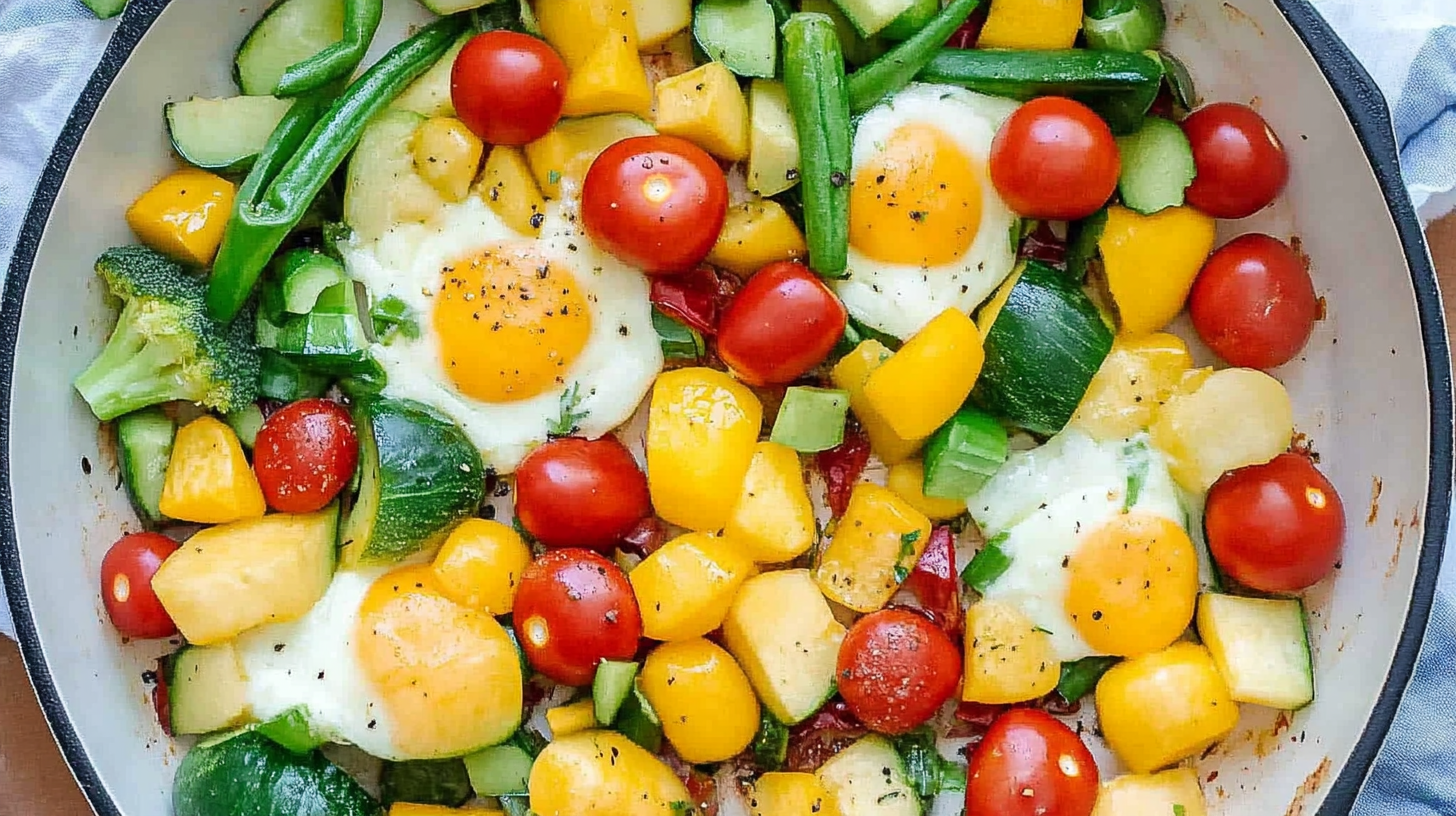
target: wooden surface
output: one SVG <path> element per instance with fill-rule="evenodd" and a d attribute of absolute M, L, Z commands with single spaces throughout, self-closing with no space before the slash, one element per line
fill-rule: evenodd
<path fill-rule="evenodd" d="M 85 816 L 90 808 L 77 788 L 47 728 L 25 674 L 16 646 L 0 636 L 0 816 Z M 1432 226 L 1428 236 L 1445 292 L 1456 292 L 1456 216 Z M 1452 296 L 1446 303 L 1448 323 L 1456 324 L 1456 314 L 1452 308 L 1456 296 Z"/>

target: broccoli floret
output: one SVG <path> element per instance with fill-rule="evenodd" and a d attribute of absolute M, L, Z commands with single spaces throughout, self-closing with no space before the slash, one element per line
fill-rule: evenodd
<path fill-rule="evenodd" d="M 160 254 L 138 245 L 107 250 L 97 261 L 96 271 L 123 305 L 116 327 L 101 354 L 75 381 L 75 388 L 103 422 L 148 406 L 176 400 L 190 401 L 225 414 L 256 400 L 259 386 L 259 355 L 251 335 L 252 319 L 237 319 L 226 326 L 208 317 L 205 302 L 207 284 Z"/>

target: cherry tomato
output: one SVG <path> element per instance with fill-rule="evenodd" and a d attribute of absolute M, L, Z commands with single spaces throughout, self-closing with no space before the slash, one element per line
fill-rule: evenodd
<path fill-rule="evenodd" d="M 1234 103 L 1215 103 L 1199 109 L 1183 120 L 1182 126 L 1192 146 L 1197 176 L 1186 192 L 1188 203 L 1214 218 L 1237 219 L 1248 217 L 1272 203 L 1285 187 L 1289 176 L 1289 163 L 1282 143 L 1264 118 L 1250 107 Z"/>
<path fill-rule="evenodd" d="M 1340 558 L 1345 529 L 1344 506 L 1334 486 L 1318 471 L 1306 456 L 1287 452 L 1264 464 L 1246 467 L 1224 474 L 1209 491 L 1204 520 L 1207 542 L 1215 562 L 1233 580 L 1254 590 L 1272 593 L 1291 593 L 1306 589 L 1329 575 Z"/>
<path fill-rule="evenodd" d="M 651 513 L 647 479 L 629 451 L 613 436 L 591 441 L 574 437 L 555 440 L 540 447 L 527 456 L 516 472 L 516 514 L 527 531 L 548 548 L 580 547 L 609 552 L 642 519 Z"/>
<path fill-rule="evenodd" d="M 584 181 L 582 196 L 582 221 L 587 232 L 594 241 L 620 259 L 651 275 L 672 274 L 688 271 L 703 261 L 717 240 L 727 213 L 728 193 L 725 174 L 711 156 L 692 143 L 674 136 L 649 136 L 626 139 L 611 146 L 594 161 Z"/>
<path fill-rule="evenodd" d="M 723 312 L 741 287 L 741 281 L 730 273 L 719 271 L 710 266 L 700 266 L 689 272 L 677 275 L 656 277 L 651 281 L 650 299 L 654 306 L 667 315 L 679 320 L 706 336 L 716 336 Z"/>
<path fill-rule="evenodd" d="M 948 636 L 925 616 L 905 609 L 889 608 L 868 614 L 853 625 L 842 642 L 838 657 L 837 674 L 839 692 L 855 716 L 872 729 L 886 734 L 903 734 L 928 721 L 959 688 L 962 664 L 960 653 Z"/>
<path fill-rule="evenodd" d="M 124 637 L 138 639 L 166 638 L 177 634 L 178 628 L 151 587 L 152 578 L 166 559 L 180 547 L 171 539 L 158 533 L 138 533 L 125 536 L 112 545 L 101 563 L 101 581 L 103 602 L 113 625 Z"/>
<path fill-rule="evenodd" d="M 561 116 L 569 70 L 559 54 L 542 40 L 520 33 L 496 30 L 480 34 L 471 39 L 456 58 L 451 75 L 451 96 L 457 115 L 473 133 L 490 145 L 523 145 L 540 138 L 552 129 Z"/>
<path fill-rule="evenodd" d="M 1237 238 L 1210 256 L 1190 292 L 1189 310 L 1195 329 L 1207 345 L 1230 365 L 1263 369 L 1274 368 L 1290 361 L 1303 349 L 1319 316 L 1319 305 L 1305 260 L 1287 245 L 1267 235 L 1251 234 Z"/>
<path fill-rule="evenodd" d="M 320 399 L 309 399 L 290 404 L 269 417 L 258 434 L 254 447 L 254 468 L 268 505 L 277 511 L 289 513 L 306 513 L 318 511 L 329 504 L 353 477 L 358 460 L 358 443 L 352 420 L 347 410 L 336 402 Z"/>
<path fill-rule="evenodd" d="M 1088 749 L 1071 729 L 1044 712 L 1032 709 L 1014 709 L 999 717 L 992 725 L 970 759 L 968 783 L 966 789 L 966 816 L 1090 816 L 1098 796 L 1099 771 Z"/>
<path fill-rule="evenodd" d="M 824 361 L 844 334 L 848 316 L 845 307 L 820 278 L 799 262 L 779 262 L 768 265 L 751 277 L 728 306 L 720 322 L 717 347 L 719 355 L 741 380 L 757 386 L 791 383 Z"/>
<path fill-rule="evenodd" d="M 1074 100 L 1058 97 L 1044 97 L 1027 102 L 1008 118 L 993 140 L 989 170 L 995 187 L 1012 210 L 1024 217 L 1054 220 L 1077 220 L 1097 212 L 1114 193 L 1120 173 L 1120 157 L 1115 139 L 1106 123 L 1090 108 Z"/>
<path fill-rule="evenodd" d="M 512 615 L 522 649 L 531 666 L 557 682 L 580 687 L 591 683 L 596 667 L 602 660 L 632 660 L 642 634 L 640 611 L 626 576 L 616 564 L 593 551 L 578 549 L 562 549 L 545 553 L 522 572 Z"/>

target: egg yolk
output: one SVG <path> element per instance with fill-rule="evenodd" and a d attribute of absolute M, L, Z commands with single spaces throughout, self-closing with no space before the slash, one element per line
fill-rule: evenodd
<path fill-rule="evenodd" d="M 1179 524 L 1160 516 L 1138 512 L 1123 514 L 1085 535 L 1067 562 L 1070 578 L 1065 607 L 1079 634 L 1097 653 L 1133 657 L 1164 649 L 1179 638 L 1193 619 L 1198 590 L 1198 565 L 1194 545 Z"/>
<path fill-rule="evenodd" d="M 518 727 L 523 696 L 523 682 L 518 658 L 508 634 L 490 614 L 461 607 L 444 596 L 428 565 L 409 566 L 385 574 L 372 585 L 361 603 L 354 639 L 361 670 L 381 697 L 395 749 L 405 758 L 425 758 L 456 755 L 504 740 Z"/>
<path fill-rule="evenodd" d="M 525 400 L 566 384 L 566 373 L 586 345 L 592 328 L 587 296 L 570 270 L 529 248 L 497 247 L 443 268 L 433 309 L 433 323 L 445 372 L 462 394 L 482 402 L 497 403 Z"/>
<path fill-rule="evenodd" d="M 858 171 L 850 196 L 850 244 L 870 258 L 889 263 L 933 266 L 951 263 L 965 254 L 978 234 L 982 213 L 982 189 L 978 173 L 971 160 L 949 135 L 937 127 L 916 123 L 899 128 Z"/>

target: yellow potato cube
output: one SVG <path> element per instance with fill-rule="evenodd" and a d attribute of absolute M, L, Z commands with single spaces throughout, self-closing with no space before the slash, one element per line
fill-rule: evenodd
<path fill-rule="evenodd" d="M 690 799 L 684 784 L 662 760 L 619 733 L 592 729 L 552 741 L 542 750 L 531 767 L 528 784 L 530 810 L 542 816 L 674 816 L 681 813 L 681 803 Z"/>
<path fill-rule="evenodd" d="M 662 45 L 678 33 L 688 28 L 692 20 L 692 0 L 631 0 L 635 19 L 635 28 L 639 49 L 646 50 Z"/>
<path fill-rule="evenodd" d="M 753 563 L 740 546 L 726 538 L 698 531 L 675 538 L 650 555 L 628 574 L 641 611 L 644 636 L 655 640 L 674 641 L 700 637 L 718 628 L 722 623 L 740 586 L 755 571 Z"/>
<path fill-rule="evenodd" d="M 834 802 L 829 796 L 819 778 L 814 773 L 798 772 L 773 772 L 762 775 L 753 785 L 748 798 L 751 816 L 839 816 Z"/>
<path fill-rule="evenodd" d="M 749 130 L 748 105 L 735 76 L 720 62 L 710 62 L 689 72 L 662 80 L 657 85 L 657 111 L 656 126 L 661 133 L 680 137 L 693 142 L 715 156 L 731 161 L 741 161 L 749 156 Z"/>
<path fill-rule="evenodd" d="M 762 404 L 751 390 L 721 371 L 697 367 L 664 372 L 656 381 L 651 397 L 646 445 L 647 470 L 653 506 L 664 520 L 692 530 L 715 531 L 723 529 L 738 500 L 762 427 Z"/>
<path fill-rule="evenodd" d="M 707 259 L 708 263 L 725 268 L 741 276 L 749 276 L 770 263 L 802 260 L 808 255 L 805 236 L 780 203 L 766 199 L 755 199 L 730 207 L 717 241 Z"/>
<path fill-rule="evenodd" d="M 987 704 L 1011 704 L 1039 698 L 1055 690 L 1060 678 L 1060 662 L 1056 660 L 1050 637 L 1016 607 L 998 601 L 984 600 L 968 608 L 966 615 L 962 700 Z"/>
<path fill-rule="evenodd" d="M 1158 407 L 1170 397 L 1192 366 L 1192 357 L 1184 340 L 1172 334 L 1155 333 L 1139 337 L 1120 336 L 1115 339 L 1110 353 L 1094 377 L 1071 423 L 1099 440 L 1126 439 L 1149 427 Z"/>
<path fill-rule="evenodd" d="M 1091 816 L 1170 816 L 1175 813 L 1181 816 L 1207 816 L 1206 800 L 1199 783 L 1197 772 L 1184 766 L 1153 775 L 1126 775 L 1117 777 L 1102 784 Z"/>
<path fill-rule="evenodd" d="M 909 575 L 929 541 L 931 523 L 925 515 L 888 489 L 871 483 L 861 483 L 854 487 L 845 513 L 836 526 L 833 537 L 821 557 L 814 577 L 827 598 L 858 612 L 870 612 L 883 608 Z"/>
<path fill-rule="evenodd" d="M 1266 462 L 1288 449 L 1293 433 L 1293 412 L 1291 400 L 1283 384 L 1263 372 L 1250 369 L 1227 369 L 1208 374 L 1189 372 L 1187 379 L 1159 410 L 1150 430 L 1154 445 L 1168 456 L 1170 473 L 1185 489 L 1198 493 L 1206 491 L 1224 472 Z"/>
<path fill-rule="evenodd" d="M 638 50 L 635 5 L 631 0 L 536 0 L 533 4 L 538 25 L 545 40 L 556 49 L 573 72 L 585 64 L 609 33 L 618 31 L 617 39 L 628 38 L 626 43 L 634 54 Z"/>
<path fill-rule="evenodd" d="M 499 615 L 511 613 L 520 577 L 531 560 L 531 552 L 519 534 L 509 526 L 494 521 L 472 518 L 463 522 L 451 532 L 434 559 L 432 569 L 445 595 L 460 605 Z"/>
<path fill-rule="evenodd" d="M 510 228 L 523 235 L 536 236 L 544 219 L 545 200 L 521 149 L 509 146 L 495 146 L 488 155 L 478 188 L 480 194 L 491 208 Z"/>
<path fill-rule="evenodd" d="M 632 39 L 620 29 L 612 29 L 580 65 L 574 68 L 568 80 L 563 105 L 563 115 L 576 117 L 617 112 L 633 113 L 644 117 L 651 116 L 653 97 L 652 90 Z"/>
<path fill-rule="evenodd" d="M 236 192 L 235 184 L 209 172 L 194 168 L 186 168 L 169 175 L 136 200 L 126 213 L 128 225 L 145 245 L 180 261 L 199 266 L 210 265 L 222 241 L 226 225 L 232 213 Z"/>
<path fill-rule="evenodd" d="M 922 439 L 928 437 L 953 416 L 966 400 L 975 384 L 984 361 L 982 339 L 974 321 L 953 307 L 941 313 L 915 335 L 897 352 L 871 373 L 864 387 L 865 398 L 874 412 L 883 418 L 898 436 L 905 439 Z"/>
<path fill-rule="evenodd" d="M 740 753 L 751 743 L 760 723 L 759 702 L 744 671 L 726 650 L 706 639 L 696 638 L 662 645 L 652 651 L 645 660 L 640 679 L 642 691 L 661 721 L 663 734 L 685 761 L 696 764 L 723 761 Z"/>
<path fill-rule="evenodd" d="M 581 181 L 598 155 L 612 144 L 627 138 L 656 134 L 655 130 L 638 116 L 629 114 L 608 114 L 601 116 L 563 120 L 543 137 L 525 146 L 524 153 L 541 192 L 548 198 L 559 198 L 560 184 L 563 177 Z"/>
<path fill-rule="evenodd" d="M 1117 756 L 1135 773 L 1150 773 L 1192 756 L 1227 736 L 1237 723 L 1240 711 L 1208 650 L 1201 645 L 1183 642 L 1175 644 L 1162 651 L 1129 660 L 1110 669 L 1098 683 L 1095 696 L 1097 710 L 1105 739 Z"/>
<path fill-rule="evenodd" d="M 909 458 L 922 447 L 926 438 L 908 439 L 900 437 L 866 397 L 865 386 L 871 374 L 893 356 L 887 347 L 875 340 L 867 340 L 860 343 L 852 352 L 841 359 L 831 371 L 831 378 L 836 387 L 849 393 L 851 408 L 869 438 L 872 450 L 887 464 L 893 465 Z"/>
<path fill-rule="evenodd" d="M 744 481 L 742 491 L 725 527 L 724 535 L 758 563 L 781 563 L 790 561 L 807 551 L 814 543 L 817 533 L 813 507 L 798 454 L 786 446 L 768 441 L 758 442 Z"/>

